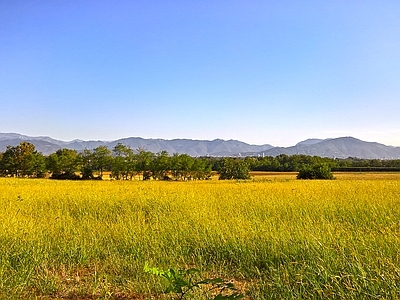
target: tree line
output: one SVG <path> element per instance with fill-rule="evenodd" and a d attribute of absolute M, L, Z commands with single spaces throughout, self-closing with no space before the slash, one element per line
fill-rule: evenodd
<path fill-rule="evenodd" d="M 308 169 L 312 166 L 324 166 L 335 171 L 367 171 L 386 170 L 400 171 L 400 160 L 372 160 L 353 158 L 342 159 L 324 158 L 316 156 L 298 155 L 289 156 L 284 154 L 276 156 L 235 158 L 229 157 L 192 157 L 186 154 L 177 154 L 169 155 L 167 151 L 162 151 L 154 153 L 140 149 L 134 149 L 120 143 L 111 150 L 105 146 L 100 146 L 92 150 L 86 149 L 80 152 L 70 149 L 61 149 L 47 156 L 37 151 L 34 145 L 28 142 L 22 142 L 16 146 L 7 146 L 5 152 L 0 152 L 0 175 L 12 177 L 49 177 L 55 179 L 102 179 L 105 171 L 109 172 L 111 178 L 118 180 L 131 180 L 135 178 L 142 180 L 199 180 L 210 179 L 213 173 L 218 173 L 220 179 L 249 179 L 249 171 L 299 171 Z"/>
<path fill-rule="evenodd" d="M 207 179 L 211 177 L 212 173 L 212 167 L 209 161 L 205 158 L 194 158 L 186 154 L 175 154 L 171 156 L 165 151 L 154 153 L 140 149 L 135 151 L 126 145 L 118 144 L 111 150 L 104 146 L 100 146 L 92 150 L 86 149 L 81 152 L 66 148 L 58 150 L 56 152 L 46 156 L 36 150 L 34 145 L 28 142 L 22 142 L 17 146 L 7 146 L 6 151 L 0 154 L 0 172 L 2 176 L 21 177 L 44 177 L 49 173 L 53 179 L 101 179 L 105 171 L 110 172 L 110 177 L 119 180 L 131 180 L 137 176 L 143 180 L 153 179 L 164 180 L 178 180 Z"/>
<path fill-rule="evenodd" d="M 248 162 L 249 166 L 252 171 L 278 171 L 282 172 L 289 171 L 299 171 L 305 167 L 303 166 L 322 165 L 326 165 L 334 171 L 400 171 L 400 159 L 382 160 L 384 159 L 363 159 L 352 157 L 344 158 L 346 159 L 303 155 L 304 154 L 292 155 L 281 154 L 277 156 L 255 157 L 248 157 L 244 159 Z"/>

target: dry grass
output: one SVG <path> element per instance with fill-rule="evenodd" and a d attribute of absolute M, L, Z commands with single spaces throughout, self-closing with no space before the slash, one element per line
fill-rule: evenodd
<path fill-rule="evenodd" d="M 0 298 L 26 298 L 31 295 L 40 299 L 143 299 L 162 297 L 163 282 L 143 272 L 144 262 L 163 268 L 177 268 L 198 267 L 205 277 L 222 277 L 234 281 L 254 299 L 301 298 L 306 299 L 325 298 L 348 299 L 361 299 L 377 297 L 391 299 L 400 298 L 400 195 L 400 181 L 396 174 L 335 174 L 337 181 L 298 181 L 287 177 L 295 174 L 275 174 L 266 174 L 259 180 L 223 182 L 217 180 L 200 182 L 79 181 L 79 182 L 19 179 L 0 179 L 0 220 Z"/>

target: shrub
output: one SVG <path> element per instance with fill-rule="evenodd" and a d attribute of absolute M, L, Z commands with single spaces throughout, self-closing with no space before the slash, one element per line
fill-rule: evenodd
<path fill-rule="evenodd" d="M 65 180 L 80 180 L 81 178 L 80 176 L 75 174 L 76 173 L 55 173 L 57 174 L 52 174 L 52 177 L 51 175 L 50 179 Z"/>
<path fill-rule="evenodd" d="M 250 171 L 249 167 L 247 163 L 247 162 L 242 159 L 227 158 L 223 158 L 219 169 L 219 180 L 226 180 L 237 179 L 235 180 L 244 179 L 250 179 L 249 171 Z"/>
<path fill-rule="evenodd" d="M 330 168 L 327 164 L 318 164 L 316 165 L 304 165 L 300 170 L 297 176 L 297 179 L 334 179 L 333 175 Z"/>
<path fill-rule="evenodd" d="M 175 270 L 171 268 L 167 270 L 162 270 L 156 267 L 149 267 L 147 261 L 144 268 L 145 272 L 164 278 L 167 282 L 167 287 L 164 293 L 171 293 L 175 294 L 176 298 L 181 299 L 193 298 L 192 294 L 194 290 L 206 287 L 205 295 L 214 292 L 215 296 L 207 297 L 207 299 L 218 300 L 236 300 L 244 298 L 243 294 L 239 293 L 232 283 L 219 278 L 214 278 L 200 279 L 195 276 L 199 274 L 199 270 L 194 268 L 188 269 L 183 269 Z"/>

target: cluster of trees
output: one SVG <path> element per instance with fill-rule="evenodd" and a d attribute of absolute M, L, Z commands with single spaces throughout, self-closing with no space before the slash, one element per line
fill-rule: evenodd
<path fill-rule="evenodd" d="M 195 158 L 185 154 L 176 154 L 170 155 L 165 151 L 154 153 L 142 149 L 134 150 L 124 144 L 118 144 L 111 150 L 104 146 L 100 146 L 92 150 L 86 149 L 79 153 L 75 150 L 67 149 L 61 149 L 47 156 L 37 151 L 34 145 L 28 142 L 22 142 L 17 146 L 8 146 L 5 152 L 0 154 L 0 175 L 15 177 L 44 177 L 51 173 L 51 178 L 58 179 L 102 179 L 104 171 L 109 171 L 111 177 L 118 180 L 129 180 L 137 177 L 143 180 L 153 179 L 162 180 L 180 180 L 209 179 L 213 172 L 218 172 L 220 179 L 249 179 L 249 171 L 294 171 L 303 172 L 301 176 L 315 177 L 317 173 L 323 173 L 328 170 L 339 171 L 400 171 L 400 160 L 372 160 L 353 158 L 342 159 L 324 158 L 316 156 L 298 155 L 289 156 L 284 154 L 278 156 L 235 158 L 225 158 L 205 157 Z"/>
<path fill-rule="evenodd" d="M 51 174 L 51 178 L 58 179 L 101 179 L 105 170 L 111 172 L 111 177 L 120 180 L 125 180 L 132 179 L 137 176 L 144 180 L 151 178 L 161 180 L 178 180 L 207 179 L 211 177 L 212 173 L 212 168 L 211 161 L 206 158 L 194 158 L 186 154 L 175 154 L 170 156 L 165 150 L 155 154 L 141 149 L 135 151 L 129 147 L 122 144 L 117 144 L 111 151 L 105 146 L 100 146 L 92 150 L 86 149 L 79 153 L 75 150 L 67 149 L 61 149 L 51 154 L 47 157 L 36 151 L 33 144 L 27 142 L 23 142 L 16 146 L 8 146 L 5 152 L 0 154 L 0 172 L 2 176 L 23 177 L 43 177 L 47 174 Z"/>
<path fill-rule="evenodd" d="M 261 157 L 247 157 L 245 159 L 249 165 L 250 170 L 255 171 L 278 171 L 282 172 L 291 171 L 300 171 L 306 165 L 310 166 L 319 165 L 326 165 L 334 171 L 380 171 L 378 170 L 387 171 L 400 171 L 400 159 L 394 160 L 368 159 L 363 159 L 348 157 L 350 158 L 343 159 L 314 156 L 300 155 L 293 155 L 289 156 L 285 154 L 282 154 L 275 157 L 271 156 Z"/>
<path fill-rule="evenodd" d="M 45 157 L 40 153 L 35 150 L 35 146 L 33 144 L 26 142 L 21 142 L 20 145 L 14 147 L 8 146 L 5 152 L 0 154 L 0 174 L 4 176 L 6 175 L 16 177 L 22 177 L 26 176 L 33 177 L 44 177 L 46 172 L 46 168 Z"/>

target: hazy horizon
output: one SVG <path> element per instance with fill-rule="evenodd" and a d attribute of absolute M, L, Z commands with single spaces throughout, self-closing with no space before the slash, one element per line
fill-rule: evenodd
<path fill-rule="evenodd" d="M 232 140 L 246 143 L 250 145 L 258 145 L 256 146 L 269 145 L 275 147 L 291 147 L 296 145 L 299 143 L 309 140 L 325 140 L 345 138 L 354 138 L 361 141 L 366 142 L 377 142 L 372 140 L 363 140 L 356 137 L 350 136 L 340 136 L 323 139 L 313 137 L 298 141 L 292 144 L 288 145 L 277 145 L 269 143 L 257 144 L 247 143 L 246 141 L 234 139 L 224 139 L 220 138 L 212 139 L 203 139 L 181 138 L 173 138 L 169 139 L 161 138 L 148 137 L 136 136 L 127 136 L 106 140 L 93 138 L 87 139 L 79 139 L 79 138 L 67 140 L 61 139 L 53 136 L 43 135 L 32 136 L 20 133 L 14 132 L 0 132 L 0 134 L 15 134 L 23 136 L 27 136 L 31 138 L 49 138 L 67 143 L 77 141 L 89 142 L 91 141 L 112 142 L 123 139 L 136 138 L 140 138 L 148 140 L 164 140 L 168 141 L 173 140 L 192 140 L 207 141 L 222 140 L 227 141 Z M 384 146 L 388 146 L 397 147 L 392 145 L 380 143 L 386 145 Z"/>
<path fill-rule="evenodd" d="M 267 144 L 286 147 L 310 138 L 326 139 L 347 136 L 392 146 L 400 146 L 400 87 L 398 83 L 400 76 L 400 2 L 392 1 L 293 1 L 162 1 L 140 2 L 123 0 L 112 3 L 104 0 L 55 3 L 48 0 L 38 2 L 5 0 L 0 3 L 0 102 L 0 131 L 33 136 L 48 136 L 61 140 L 114 140 L 125 137 L 161 138 L 166 140 L 184 138 L 200 140 L 233 139 L 256 145 Z"/>

